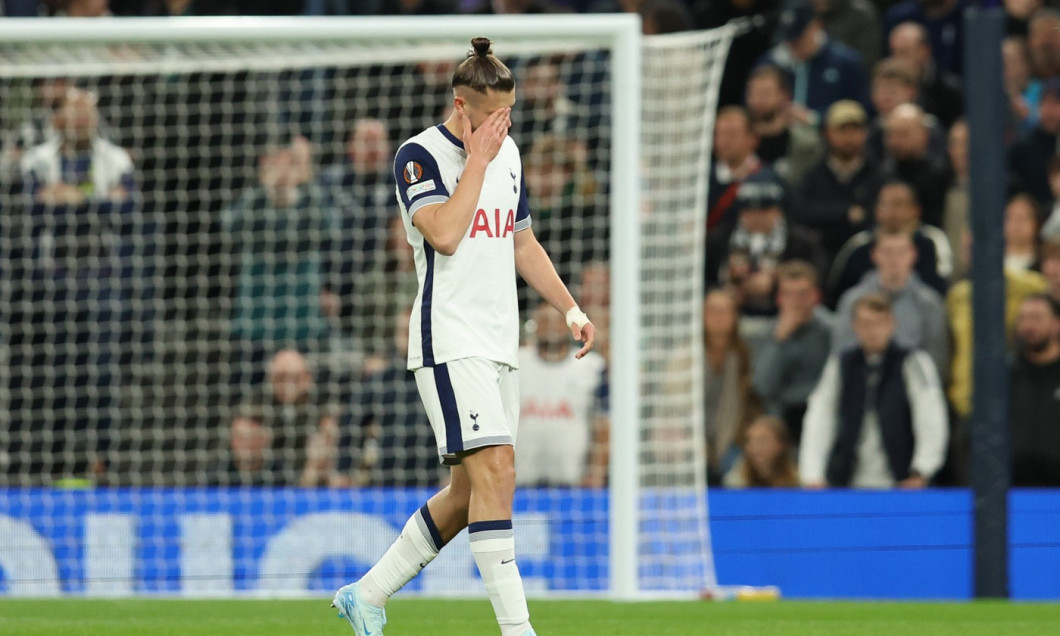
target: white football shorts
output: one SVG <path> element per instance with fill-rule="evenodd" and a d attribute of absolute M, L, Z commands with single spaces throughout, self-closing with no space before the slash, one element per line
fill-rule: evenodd
<path fill-rule="evenodd" d="M 519 414 L 519 386 L 517 369 L 482 358 L 471 357 L 417 369 L 414 373 L 417 387 L 435 435 L 442 464 L 459 465 L 465 452 L 488 446 L 514 445 L 517 434 Z"/>

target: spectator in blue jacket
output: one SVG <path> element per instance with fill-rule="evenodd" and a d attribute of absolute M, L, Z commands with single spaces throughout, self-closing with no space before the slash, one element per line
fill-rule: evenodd
<path fill-rule="evenodd" d="M 781 42 L 759 59 L 759 64 L 774 64 L 790 74 L 794 102 L 804 121 L 820 122 L 830 104 L 843 99 L 852 99 L 860 103 L 867 109 L 871 108 L 869 98 L 869 83 L 860 54 L 845 45 L 830 39 L 824 30 L 822 19 L 818 16 L 809 0 L 786 0 L 780 15 L 777 33 Z"/>

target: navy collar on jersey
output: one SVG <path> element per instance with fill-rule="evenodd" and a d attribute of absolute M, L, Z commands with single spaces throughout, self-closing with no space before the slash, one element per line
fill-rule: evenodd
<path fill-rule="evenodd" d="M 437 127 L 438 129 L 453 145 L 462 150 L 465 148 L 463 142 L 454 135 L 452 133 L 444 124 L 438 124 Z"/>

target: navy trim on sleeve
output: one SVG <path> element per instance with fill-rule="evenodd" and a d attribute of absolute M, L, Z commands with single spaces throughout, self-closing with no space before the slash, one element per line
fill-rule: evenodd
<path fill-rule="evenodd" d="M 407 212 L 411 215 L 417 209 L 426 203 L 416 204 L 425 199 L 432 199 L 431 203 L 441 203 L 448 199 L 450 195 L 443 182 L 436 160 L 423 146 L 413 143 L 407 143 L 400 148 L 394 159 L 394 171 L 399 196 Z"/>

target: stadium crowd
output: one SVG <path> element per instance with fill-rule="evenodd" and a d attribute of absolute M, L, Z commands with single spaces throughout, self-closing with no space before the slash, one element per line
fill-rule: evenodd
<path fill-rule="evenodd" d="M 306 108 L 258 115 L 283 119 L 285 135 L 239 140 L 209 132 L 209 115 L 189 123 L 180 139 L 165 137 L 174 120 L 140 121 L 141 135 L 120 145 L 127 122 L 100 117 L 109 95 L 60 77 L 33 81 L 29 103 L 5 125 L 0 174 L 5 184 L 3 264 L 7 360 L 0 470 L 8 483 L 50 483 L 62 477 L 87 477 L 100 483 L 190 483 L 323 486 L 432 485 L 440 478 L 433 441 L 404 359 L 409 307 L 416 290 L 414 266 L 394 201 L 393 153 L 401 140 L 444 117 L 451 65 L 422 63 L 400 70 L 416 89 L 379 82 L 375 102 L 347 119 L 342 152 L 330 152 L 311 119 L 350 116 Z M 866 0 L 570 0 L 400 0 L 164 0 L 4 0 L 3 15 L 430 15 L 453 13 L 639 12 L 647 34 L 716 27 L 736 17 L 763 17 L 736 39 L 726 64 L 715 128 L 710 180 L 704 314 L 706 437 L 710 483 L 732 487 L 917 487 L 967 484 L 972 377 L 968 127 L 963 118 L 962 18 L 967 0 L 903 0 L 885 7 Z M 607 121 L 600 86 L 566 56 L 526 59 L 516 66 L 520 93 L 511 133 L 521 145 L 535 231 L 601 331 L 590 374 L 565 373 L 572 351 L 560 324 L 520 294 L 528 324 L 523 355 L 527 466 L 553 462 L 551 471 L 525 471 L 525 484 L 598 487 L 606 483 L 608 319 Z M 1005 0 L 1004 83 L 1009 103 L 1007 204 L 1004 210 L 1006 313 L 1012 377 L 1010 421 L 1014 485 L 1060 487 L 1060 10 L 1036 0 Z M 189 406 L 189 391 L 177 386 L 151 400 L 129 394 L 150 384 L 135 369 L 194 367 L 216 391 Z M 331 70 L 329 99 L 317 101 L 303 74 L 289 104 L 356 102 L 356 83 L 342 70 Z M 120 416 L 129 400 L 149 408 L 158 431 L 133 433 Z M 179 99 L 256 101 L 257 95 L 208 90 L 207 75 Z M 240 142 L 263 150 L 237 167 L 220 148 Z M 179 157 L 145 150 L 175 144 L 188 149 Z M 563 453 L 554 452 L 547 431 L 564 431 Z M 203 350 L 158 344 L 208 340 Z M 209 413 L 190 421 L 175 414 L 181 408 Z M 205 319 L 224 308 L 223 329 Z M 395 69 L 358 70 L 386 78 Z M 171 214 L 201 208 L 205 216 Z"/>

